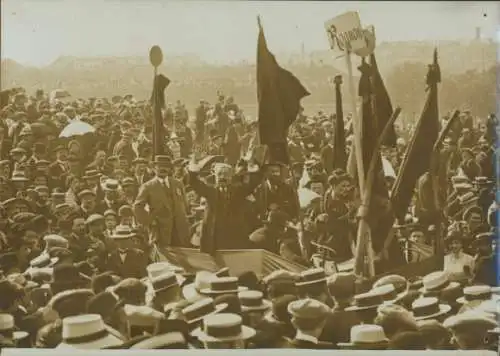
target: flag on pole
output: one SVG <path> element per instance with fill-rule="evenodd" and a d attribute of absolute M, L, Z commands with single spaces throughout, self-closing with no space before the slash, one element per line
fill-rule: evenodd
<path fill-rule="evenodd" d="M 261 144 L 267 145 L 269 157 L 271 161 L 280 162 L 288 164 L 289 160 L 287 146 L 288 127 L 296 120 L 300 107 L 300 100 L 304 97 L 310 94 L 292 73 L 280 67 L 272 53 L 268 49 L 262 26 L 258 17 L 259 32 L 257 50 L 257 78 L 258 120 L 259 132 Z"/>
<path fill-rule="evenodd" d="M 347 162 L 346 149 L 346 144 L 344 122 L 343 113 L 342 98 L 341 87 L 342 81 L 342 77 L 338 75 L 335 78 L 336 107 L 336 115 L 334 131 L 334 142 L 333 147 L 334 151 L 333 156 L 333 165 L 334 169 L 340 169 L 345 170 Z"/>
<path fill-rule="evenodd" d="M 437 57 L 437 50 L 435 48 L 433 64 L 429 65 L 426 81 L 428 95 L 421 115 L 406 151 L 401 167 L 392 192 L 392 202 L 398 219 L 402 222 L 406 213 L 413 195 L 415 186 L 420 176 L 429 171 L 435 143 L 438 138 L 439 132 L 438 89 L 437 85 L 441 80 L 440 70 Z"/>
<path fill-rule="evenodd" d="M 379 71 L 374 52 L 370 56 L 370 64 L 372 71 L 372 78 L 374 97 L 374 107 L 377 124 L 377 135 L 380 135 L 386 124 L 390 119 L 393 113 L 393 107 L 382 77 Z M 393 124 L 383 139 L 382 145 L 391 147 L 395 147 L 397 138 Z"/>
<path fill-rule="evenodd" d="M 151 102 L 153 109 L 153 155 L 164 155 L 164 146 L 165 134 L 164 130 L 162 109 L 166 108 L 165 107 L 165 96 L 164 92 L 170 82 L 168 78 L 161 74 L 155 76 L 154 81 Z"/>

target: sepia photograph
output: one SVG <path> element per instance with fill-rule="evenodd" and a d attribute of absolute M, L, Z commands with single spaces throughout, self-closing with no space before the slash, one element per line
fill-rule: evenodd
<path fill-rule="evenodd" d="M 1 0 L 0 43 L 0 352 L 1 356 L 50 355 L 84 352 L 86 356 L 120 350 L 195 350 L 310 349 L 344 354 L 419 351 L 448 355 L 467 350 L 487 356 L 498 354 L 500 334 L 500 293 L 497 256 L 500 156 L 497 146 L 500 39 L 500 4 L 494 1 L 272 1 L 172 0 Z"/>

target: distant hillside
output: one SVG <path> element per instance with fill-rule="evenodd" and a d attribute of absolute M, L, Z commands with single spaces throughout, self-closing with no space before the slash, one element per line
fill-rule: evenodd
<path fill-rule="evenodd" d="M 66 89 L 76 97 L 100 97 L 116 95 L 132 94 L 139 98 L 149 98 L 151 91 L 153 72 L 147 56 L 139 57 L 98 57 L 92 58 L 62 57 L 43 68 L 25 67 L 11 60 L 1 61 L 2 87 L 23 86 L 31 93 L 40 88 L 48 91 L 58 88 Z M 233 95 L 239 104 L 253 114 L 256 106 L 255 73 L 255 64 L 247 62 L 225 66 L 206 63 L 197 56 L 189 55 L 180 57 L 166 58 L 159 71 L 173 80 L 167 90 L 168 101 L 182 100 L 190 108 L 194 107 L 201 99 L 214 100 L 217 90 L 221 90 L 228 95 Z M 437 44 L 443 77 L 459 74 L 472 70 L 482 71 L 496 65 L 496 48 L 494 43 L 473 41 L 469 42 L 447 42 L 439 43 L 419 42 L 386 42 L 379 44 L 376 50 L 377 61 L 382 74 L 386 78 L 397 68 L 408 62 L 423 65 L 431 63 L 433 47 Z M 294 73 L 304 84 L 312 95 L 303 100 L 304 107 L 331 108 L 334 100 L 333 88 L 327 79 L 344 72 L 343 59 L 334 60 L 331 53 L 326 51 L 308 53 L 283 55 L 277 56 L 280 64 Z M 358 65 L 360 60 L 355 58 L 354 65 Z M 349 100 L 344 100 L 349 111 Z"/>

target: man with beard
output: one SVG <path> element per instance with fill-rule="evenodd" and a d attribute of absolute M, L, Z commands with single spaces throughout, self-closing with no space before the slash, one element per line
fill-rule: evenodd
<path fill-rule="evenodd" d="M 187 204 L 183 183 L 172 177 L 173 171 L 173 166 L 170 156 L 158 155 L 154 161 L 156 172 L 156 177 L 143 184 L 140 188 L 137 198 L 134 204 L 134 210 L 137 222 L 146 227 L 150 227 L 153 232 L 153 240 L 158 241 L 159 247 L 176 246 L 187 246 L 189 235 L 189 224 L 187 218 Z"/>
<path fill-rule="evenodd" d="M 329 230 L 335 241 L 337 256 L 344 256 L 348 258 L 352 256 L 351 247 L 352 233 L 355 227 L 354 219 L 356 211 L 349 202 L 352 201 L 353 189 L 351 177 L 345 173 L 341 173 L 333 176 L 330 180 L 332 188 L 329 194 L 325 195 L 324 210 L 328 215 Z"/>
<path fill-rule="evenodd" d="M 255 195 L 261 220 L 264 220 L 267 215 L 270 206 L 273 205 L 279 206 L 281 210 L 289 216 L 292 220 L 298 217 L 300 207 L 299 207 L 295 191 L 293 187 L 285 183 L 283 177 L 283 172 L 284 166 L 280 163 L 269 163 L 264 168 L 264 174 L 265 180 L 256 190 Z"/>
<path fill-rule="evenodd" d="M 244 248 L 249 244 L 248 239 L 249 230 L 247 223 L 243 201 L 250 195 L 261 181 L 262 177 L 257 165 L 249 166 L 248 170 L 251 175 L 249 183 L 237 183 L 233 181 L 233 168 L 229 165 L 221 163 L 216 163 L 213 170 L 214 172 L 215 184 L 210 186 L 199 178 L 200 167 L 196 164 L 196 155 L 193 155 L 192 159 L 188 167 L 191 187 L 199 195 L 206 198 L 207 205 L 202 225 L 201 239 L 200 248 L 202 252 L 213 254 L 218 250 L 223 249 L 239 249 Z"/>

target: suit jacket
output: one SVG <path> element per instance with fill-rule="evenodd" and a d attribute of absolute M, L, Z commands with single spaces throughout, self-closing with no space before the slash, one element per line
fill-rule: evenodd
<path fill-rule="evenodd" d="M 168 189 L 156 178 L 151 179 L 140 187 L 138 195 L 134 204 L 134 210 L 137 221 L 142 225 L 150 227 L 152 223 L 156 224 L 154 230 L 159 246 L 171 246 L 173 243 L 181 246 L 189 246 L 189 223 L 187 217 L 188 208 L 183 184 L 174 178 L 169 177 L 169 187 Z M 146 206 L 148 206 L 149 211 L 146 211 Z"/>
<path fill-rule="evenodd" d="M 262 179 L 262 174 L 259 169 L 259 172 L 251 174 L 248 183 L 234 183 L 229 186 L 227 194 L 225 194 L 216 187 L 208 184 L 200 180 L 197 172 L 189 172 L 190 176 L 190 183 L 192 187 L 197 194 L 206 198 L 208 204 L 203 217 L 200 247 L 201 251 L 212 254 L 221 249 L 239 249 L 244 248 L 249 245 L 248 236 L 250 232 L 248 226 L 244 208 L 245 206 L 244 201 L 247 196 L 251 194 Z"/>
<path fill-rule="evenodd" d="M 327 145 L 325 145 L 321 150 L 321 162 L 327 174 L 329 174 L 333 171 L 334 165 L 334 150 L 333 146 Z"/>
<path fill-rule="evenodd" d="M 149 262 L 149 257 L 142 251 L 138 249 L 129 249 L 126 254 L 124 261 L 122 262 L 118 250 L 113 251 L 108 255 L 107 262 L 106 266 L 108 271 L 112 271 L 123 278 L 134 278 L 141 279 L 147 275 L 146 267 L 148 266 Z"/>
<path fill-rule="evenodd" d="M 268 211 L 271 204 L 277 204 L 291 219 L 298 218 L 300 208 L 298 204 L 296 194 L 294 188 L 286 183 L 282 183 L 278 184 L 275 190 L 271 190 L 267 182 L 263 182 L 255 191 L 255 196 L 257 203 L 259 213 L 261 219 L 265 219 Z"/>

